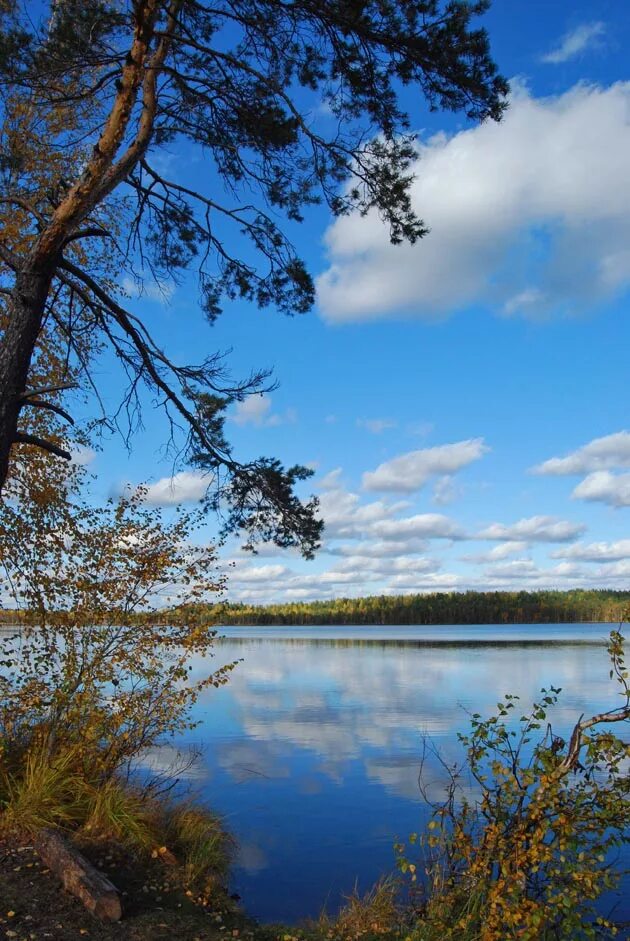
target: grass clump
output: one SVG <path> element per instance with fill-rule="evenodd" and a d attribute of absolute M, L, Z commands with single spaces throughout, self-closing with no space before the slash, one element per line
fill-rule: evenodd
<path fill-rule="evenodd" d="M 81 819 L 84 781 L 77 772 L 74 751 L 68 750 L 52 759 L 42 747 L 27 750 L 9 763 L 5 758 L 0 774 L 0 800 L 2 804 L 2 813 L 0 817 L 0 831 L 20 831 L 31 835 L 45 827 L 73 828 Z"/>
<path fill-rule="evenodd" d="M 156 825 L 155 812 L 141 792 L 115 779 L 109 779 L 99 786 L 87 786 L 84 803 L 84 817 L 81 822 L 80 833 L 83 839 L 106 842 L 113 841 L 133 851 L 143 854 L 151 851 L 159 838 Z"/>
<path fill-rule="evenodd" d="M 168 847 L 180 862 L 181 878 L 186 888 L 205 894 L 226 879 L 235 843 L 222 826 L 221 819 L 205 808 L 188 804 L 167 808 L 164 818 L 164 834 Z"/>
<path fill-rule="evenodd" d="M 403 915 L 399 899 L 399 883 L 390 876 L 380 880 L 364 894 L 360 894 L 357 887 L 351 895 L 347 896 L 337 916 L 332 918 L 323 912 L 316 925 L 318 937 L 337 941 L 367 941 L 400 938 L 402 929 Z"/>
<path fill-rule="evenodd" d="M 124 850 L 141 865 L 157 859 L 168 869 L 170 880 L 188 891 L 190 895 L 205 903 L 222 892 L 232 855 L 233 841 L 225 831 L 219 818 L 203 807 L 166 800 L 116 775 L 103 779 L 89 773 L 89 767 L 99 768 L 99 762 L 86 763 L 84 752 L 74 748 L 51 755 L 45 745 L 32 743 L 30 748 L 8 762 L 5 756 L 0 772 L 0 837 L 15 834 L 31 837 L 43 828 L 60 828 L 85 848 L 112 845 Z"/>

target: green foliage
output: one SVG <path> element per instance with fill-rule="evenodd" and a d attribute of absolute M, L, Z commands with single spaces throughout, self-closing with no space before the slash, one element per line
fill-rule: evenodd
<path fill-rule="evenodd" d="M 562 939 L 569 941 L 616 936 L 616 925 L 597 914 L 595 903 L 602 893 L 618 884 L 620 874 L 611 863 L 611 852 L 628 840 L 630 781 L 627 774 L 630 747 L 612 732 L 616 723 L 630 723 L 630 694 L 621 633 L 613 631 L 610 636 L 611 677 L 620 686 L 621 705 L 577 722 L 568 742 L 553 734 L 549 718 L 561 692 L 558 688 L 543 689 L 541 699 L 515 724 L 519 698 L 507 694 L 489 719 L 474 714 L 470 733 L 459 738 L 466 751 L 466 763 L 460 771 L 444 766 L 450 778 L 443 803 L 435 806 L 427 834 L 420 839 L 425 855 L 421 862 L 411 863 L 404 846 L 398 845 L 400 868 L 415 881 L 420 871 L 426 878 L 420 916 L 412 936 L 417 941 L 433 939 L 479 939 L 483 941 Z"/>
<path fill-rule="evenodd" d="M 155 787 L 138 788 L 127 776 L 146 751 L 192 725 L 189 709 L 202 691 L 225 683 L 234 664 L 212 665 L 214 631 L 208 616 L 196 617 L 176 602 L 184 598 L 208 601 L 222 586 L 214 574 L 214 547 L 194 545 L 194 536 L 201 517 L 178 512 L 170 523 L 145 505 L 143 489 L 100 507 L 90 506 L 79 497 L 86 472 L 39 455 L 34 465 L 16 464 L 12 478 L 12 498 L 0 505 L 0 590 L 10 595 L 21 616 L 19 629 L 0 633 L 0 829 L 29 834 L 43 827 L 61 827 L 88 841 L 109 841 L 146 856 L 164 849 L 183 882 L 205 882 L 204 891 L 226 871 L 229 840 L 214 817 L 204 810 L 171 806 L 155 797 Z M 189 676 L 192 656 L 203 666 L 199 679 Z M 164 601 L 176 601 L 164 611 Z"/>
<path fill-rule="evenodd" d="M 127 277 L 142 289 L 144 278 L 168 292 L 182 281 L 184 269 L 196 268 L 201 309 L 212 323 L 226 303 L 238 299 L 291 314 L 309 311 L 315 300 L 314 282 L 289 235 L 312 205 L 324 202 L 334 215 L 374 213 L 383 220 L 392 242 L 415 241 L 429 231 L 412 206 L 410 192 L 417 147 L 411 128 L 422 124 L 422 112 L 407 114 L 401 92 L 408 85 L 407 102 L 462 112 L 471 120 L 500 119 L 509 87 L 492 60 L 488 35 L 476 20 L 488 10 L 488 1 L 403 0 L 359 3 L 262 0 L 160 0 L 51 0 L 30 6 L 8 0 L 0 5 L 0 218 L 4 237 L 0 261 L 8 325 L 0 323 L 0 487 L 4 484 L 11 447 L 24 439 L 23 421 L 33 404 L 29 371 L 45 325 L 62 340 L 82 390 L 102 404 L 117 386 L 120 404 L 100 417 L 110 427 L 126 417 L 129 442 L 147 396 L 164 412 L 168 443 L 177 435 L 176 452 L 213 470 L 208 504 L 224 513 L 229 528 L 244 528 L 248 539 L 273 539 L 312 555 L 322 536 L 314 499 L 297 500 L 294 488 L 311 472 L 302 466 L 285 469 L 273 458 L 239 462 L 224 439 L 224 407 L 270 388 L 265 369 L 241 381 L 227 375 L 222 355 L 203 352 L 195 364 L 180 364 L 154 338 L 123 286 Z M 171 169 L 173 154 L 202 157 L 203 173 L 183 183 Z M 121 369 L 103 396 L 97 359 L 105 346 Z M 322 118 L 322 104 L 333 119 Z"/>
<path fill-rule="evenodd" d="M 604 589 L 600 590 L 573 589 L 568 591 L 453 592 L 392 596 L 374 596 L 359 598 L 344 598 L 306 603 L 291 603 L 260 606 L 235 603 L 223 606 L 220 623 L 239 625 L 360 625 L 365 624 L 402 625 L 488 624 L 579 622 L 620 622 L 630 602 L 630 592 Z"/>
<path fill-rule="evenodd" d="M 183 599 L 207 600 L 222 587 L 214 575 L 214 548 L 194 545 L 192 539 L 201 521 L 199 515 L 177 514 L 171 523 L 164 523 L 160 513 L 146 507 L 142 490 L 98 508 L 76 497 L 83 473 L 77 468 L 67 471 L 56 464 L 58 479 L 34 477 L 25 471 L 14 480 L 16 503 L 6 501 L 0 508 L 0 587 L 23 612 L 20 631 L 0 636 L 0 736 L 8 752 L 44 747 L 51 756 L 72 751 L 84 754 L 86 766 L 98 760 L 103 782 L 136 758 L 145 749 L 190 726 L 189 708 L 203 690 L 226 682 L 233 663 L 211 669 L 214 634 L 208 613 L 196 617 L 180 606 Z M 207 664 L 207 674 L 192 682 L 188 665 L 194 655 Z M 172 599 L 167 616 L 158 606 Z"/>

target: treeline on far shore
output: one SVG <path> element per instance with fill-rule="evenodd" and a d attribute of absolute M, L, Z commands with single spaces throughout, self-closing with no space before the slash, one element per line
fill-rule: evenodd
<path fill-rule="evenodd" d="M 184 609 L 196 620 L 205 620 L 222 626 L 237 625 L 266 626 L 301 625 L 406 625 L 568 623 L 591 622 L 618 623 L 630 619 L 630 592 L 604 589 L 586 590 L 575 589 L 564 591 L 543 590 L 539 591 L 447 592 L 388 596 L 382 595 L 354 598 L 343 598 L 309 602 L 278 603 L 264 606 L 239 603 L 187 604 L 177 610 L 185 617 Z M 0 609 L 0 625 L 18 625 L 25 622 L 33 623 L 33 617 L 24 611 Z M 160 609 L 159 620 L 166 623 L 168 619 L 168 609 Z"/>
<path fill-rule="evenodd" d="M 618 623 L 628 618 L 630 611 L 630 591 L 602 590 L 461 592 L 344 598 L 304 603 L 290 603 L 261 606 L 238 603 L 227 604 L 220 609 L 219 622 L 223 625 L 415 625 L 603 622 Z"/>

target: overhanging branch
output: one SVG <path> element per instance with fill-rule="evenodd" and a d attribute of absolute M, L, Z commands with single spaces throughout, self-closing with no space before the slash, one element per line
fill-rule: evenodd
<path fill-rule="evenodd" d="M 54 455 L 70 461 L 72 458 L 70 452 L 51 442 L 36 435 L 24 432 L 17 431 L 13 439 L 15 443 L 29 444 L 37 447 Z"/>

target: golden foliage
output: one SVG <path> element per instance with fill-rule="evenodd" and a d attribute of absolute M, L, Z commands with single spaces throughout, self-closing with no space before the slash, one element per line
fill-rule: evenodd
<path fill-rule="evenodd" d="M 618 682 L 622 705 L 576 723 L 568 743 L 554 735 L 548 717 L 562 691 L 555 688 L 543 689 L 541 701 L 514 723 L 519 698 L 507 694 L 498 706 L 498 714 L 486 720 L 474 714 L 471 734 L 459 736 L 468 757 L 460 775 L 445 766 L 451 777 L 445 802 L 435 808 L 425 837 L 411 836 L 410 843 L 420 842 L 424 852 L 423 865 L 409 862 L 404 845 L 398 845 L 399 867 L 416 881 L 418 870 L 426 877 L 414 941 L 441 939 L 488 941 L 563 939 L 570 941 L 617 936 L 617 927 L 597 913 L 595 902 L 604 892 L 617 886 L 620 874 L 610 860 L 615 848 L 626 842 L 630 816 L 628 765 L 630 747 L 613 733 L 614 723 L 630 723 L 630 694 L 621 633 L 613 631 L 610 637 L 611 678 Z M 465 795 L 463 784 L 477 792 L 475 799 Z"/>

